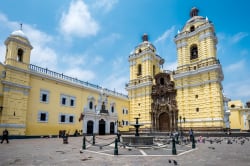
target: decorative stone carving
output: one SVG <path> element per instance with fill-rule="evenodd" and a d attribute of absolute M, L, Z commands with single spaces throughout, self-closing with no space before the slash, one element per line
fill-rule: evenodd
<path fill-rule="evenodd" d="M 152 110 L 151 114 L 153 130 L 158 131 L 173 131 L 177 130 L 177 126 L 178 112 L 176 98 L 176 91 L 174 82 L 172 81 L 169 73 L 160 73 L 156 75 L 155 76 L 155 85 L 152 86 L 152 91 L 151 95 L 152 101 L 153 101 L 151 106 Z"/>

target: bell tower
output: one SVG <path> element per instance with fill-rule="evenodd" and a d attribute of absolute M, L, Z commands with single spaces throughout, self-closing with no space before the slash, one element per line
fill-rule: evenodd
<path fill-rule="evenodd" d="M 144 130 L 148 130 L 152 127 L 151 118 L 151 101 L 152 103 L 151 94 L 153 82 L 154 75 L 160 72 L 161 65 L 164 63 L 164 59 L 159 56 L 156 52 L 156 48 L 148 41 L 148 35 L 144 34 L 142 37 L 142 41 L 133 51 L 129 56 L 130 72 L 130 80 L 126 87 L 130 101 L 130 123 L 135 123 L 135 118 L 140 117 L 139 123 L 141 123 L 144 125 L 140 128 L 144 128 Z"/>
<path fill-rule="evenodd" d="M 199 10 L 195 7 L 191 9 L 190 18 L 186 23 L 182 30 L 177 34 L 174 40 L 176 44 L 178 63 L 177 69 L 175 72 L 174 79 L 176 84 L 177 94 L 177 101 L 180 116 L 185 118 L 185 122 L 181 122 L 184 126 L 187 129 L 191 128 L 199 130 L 220 130 L 225 127 L 223 122 L 224 116 L 223 106 L 222 81 L 224 77 L 223 75 L 222 68 L 216 54 L 217 37 L 216 37 L 213 23 L 206 18 L 199 16 Z"/>
<path fill-rule="evenodd" d="M 5 42 L 6 48 L 5 64 L 15 66 L 19 68 L 26 69 L 26 71 L 29 67 L 30 61 L 30 54 L 33 47 L 31 45 L 28 39 L 25 35 L 22 30 L 19 30 L 15 31 L 7 38 Z"/>
<path fill-rule="evenodd" d="M 11 135 L 26 135 L 26 121 L 28 109 L 29 94 L 30 88 L 31 90 L 30 83 L 29 65 L 30 63 L 30 55 L 32 47 L 28 39 L 25 35 L 22 30 L 17 30 L 12 33 L 5 41 L 6 49 L 4 68 L 2 72 L 1 82 L 2 84 L 3 90 L 1 91 L 2 95 L 0 99 L 2 104 L 2 110 L 0 116 L 0 128 L 6 128 L 10 131 Z"/>

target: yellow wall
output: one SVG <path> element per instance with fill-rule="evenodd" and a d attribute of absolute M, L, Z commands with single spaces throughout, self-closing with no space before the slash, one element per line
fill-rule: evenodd
<path fill-rule="evenodd" d="M 249 123 L 250 121 L 250 108 L 244 108 L 244 107 L 243 103 L 239 100 L 234 100 L 236 101 L 232 101 L 228 102 L 228 107 L 230 110 L 230 118 L 229 116 L 230 124 L 230 128 L 233 130 L 238 130 L 245 131 L 250 129 Z"/>

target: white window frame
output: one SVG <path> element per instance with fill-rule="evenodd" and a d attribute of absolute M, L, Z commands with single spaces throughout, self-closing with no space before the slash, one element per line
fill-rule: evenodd
<path fill-rule="evenodd" d="M 47 123 L 48 122 L 49 114 L 47 111 L 38 111 L 37 121 L 43 123 Z M 45 120 L 46 121 L 41 120 L 41 115 L 44 114 L 46 115 Z"/>
<path fill-rule="evenodd" d="M 76 97 L 72 96 L 68 97 L 70 98 L 69 101 L 69 106 L 71 107 L 75 107 L 76 105 Z M 73 101 L 73 105 L 71 105 L 71 101 Z"/>
<path fill-rule="evenodd" d="M 40 102 L 43 103 L 49 103 L 49 96 L 50 92 L 47 90 L 45 90 L 41 89 L 40 92 Z M 46 95 L 46 101 L 43 101 L 43 95 Z"/>
<path fill-rule="evenodd" d="M 61 124 L 74 124 L 75 122 L 75 115 L 71 114 L 60 113 L 58 117 L 58 122 Z M 64 116 L 65 116 L 65 121 L 63 122 L 61 121 L 61 117 Z M 73 122 L 70 122 L 70 117 L 73 117 Z"/>
<path fill-rule="evenodd" d="M 60 96 L 60 105 L 63 106 L 75 107 L 76 105 L 76 97 L 68 95 L 62 94 Z M 65 99 L 65 104 L 63 104 L 63 99 Z M 71 105 L 71 101 L 73 101 L 73 105 Z"/>

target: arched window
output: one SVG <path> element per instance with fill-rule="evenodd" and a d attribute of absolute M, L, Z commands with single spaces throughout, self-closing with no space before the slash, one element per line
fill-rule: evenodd
<path fill-rule="evenodd" d="M 114 113 L 114 106 L 111 107 L 111 112 Z"/>
<path fill-rule="evenodd" d="M 140 63 L 138 66 L 138 70 L 137 74 L 138 76 L 142 74 L 142 67 Z"/>
<path fill-rule="evenodd" d="M 197 45 L 192 45 L 190 48 L 190 60 L 192 60 L 198 58 L 198 49 Z"/>
<path fill-rule="evenodd" d="M 193 32 L 195 29 L 195 27 L 193 26 L 190 27 L 190 32 Z"/>
<path fill-rule="evenodd" d="M 89 103 L 89 109 L 93 109 L 93 102 L 91 100 Z"/>
<path fill-rule="evenodd" d="M 17 54 L 17 60 L 18 62 L 22 62 L 23 60 L 23 50 L 19 48 Z"/>

